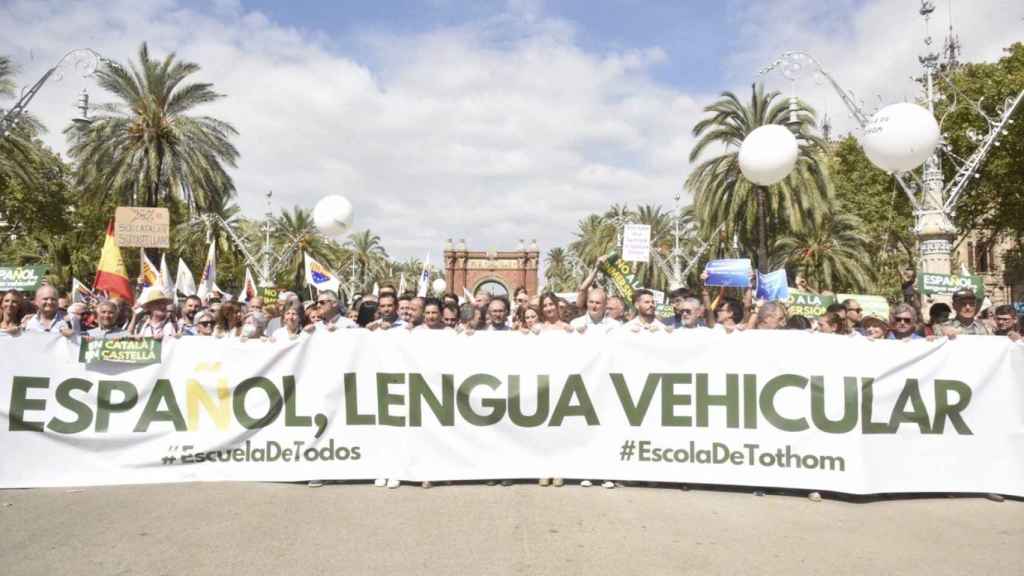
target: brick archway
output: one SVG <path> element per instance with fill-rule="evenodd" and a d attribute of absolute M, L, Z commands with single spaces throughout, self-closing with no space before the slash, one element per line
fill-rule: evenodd
<path fill-rule="evenodd" d="M 520 249 L 515 251 L 472 251 L 467 249 L 464 240 L 460 240 L 456 246 L 449 238 L 445 251 L 445 263 L 446 281 L 450 291 L 460 296 L 464 296 L 464 290 L 474 294 L 479 287 L 487 282 L 496 282 L 506 289 L 510 297 L 519 286 L 525 286 L 529 294 L 536 294 L 538 287 L 538 267 L 539 251 L 534 240 L 527 249 L 521 242 Z"/>

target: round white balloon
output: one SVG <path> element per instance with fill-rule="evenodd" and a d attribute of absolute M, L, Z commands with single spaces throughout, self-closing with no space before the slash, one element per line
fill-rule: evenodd
<path fill-rule="evenodd" d="M 432 288 L 435 293 L 442 293 L 447 287 L 446 281 L 442 278 L 436 278 L 432 284 Z"/>
<path fill-rule="evenodd" d="M 345 197 L 338 195 L 329 195 L 320 199 L 313 210 L 313 217 L 316 227 L 324 234 L 328 236 L 340 236 L 348 232 L 352 226 L 352 205 Z"/>
<path fill-rule="evenodd" d="M 750 181 L 756 184 L 766 186 L 776 184 L 788 176 L 795 166 L 798 154 L 798 144 L 792 132 L 784 126 L 776 124 L 768 124 L 755 129 L 746 137 L 741 145 L 738 157 L 741 172 Z"/>
<path fill-rule="evenodd" d="M 865 153 L 872 163 L 886 172 L 901 172 L 911 170 L 923 164 L 932 154 L 940 139 L 939 126 L 933 115 L 926 108 L 910 103 L 897 103 L 879 110 L 871 119 L 865 130 L 865 134 L 862 142 Z"/>

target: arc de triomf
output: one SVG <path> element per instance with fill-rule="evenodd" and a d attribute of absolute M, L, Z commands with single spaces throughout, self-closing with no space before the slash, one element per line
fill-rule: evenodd
<path fill-rule="evenodd" d="M 460 239 L 456 244 L 449 238 L 445 245 L 445 268 L 448 290 L 461 296 L 464 289 L 474 295 L 481 290 L 497 295 L 504 294 L 511 296 L 516 287 L 525 286 L 530 294 L 536 294 L 538 287 L 538 264 L 539 254 L 537 242 L 533 240 L 527 247 L 524 241 L 520 241 L 518 251 L 472 251 L 467 249 L 465 240 Z"/>

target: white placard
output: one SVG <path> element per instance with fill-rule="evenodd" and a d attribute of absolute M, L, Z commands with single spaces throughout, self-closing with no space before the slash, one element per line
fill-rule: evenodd
<path fill-rule="evenodd" d="M 650 242 L 651 228 L 649 225 L 637 224 L 626 224 L 623 229 L 622 248 L 622 257 L 624 261 L 639 262 L 648 262 L 650 257 Z"/>

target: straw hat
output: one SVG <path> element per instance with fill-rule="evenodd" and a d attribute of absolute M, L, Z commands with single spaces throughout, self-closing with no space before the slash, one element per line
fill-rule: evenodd
<path fill-rule="evenodd" d="M 159 286 L 152 286 L 144 290 L 139 299 L 138 304 L 144 307 L 146 307 L 152 304 L 160 303 L 165 304 L 171 301 L 171 299 Z"/>

